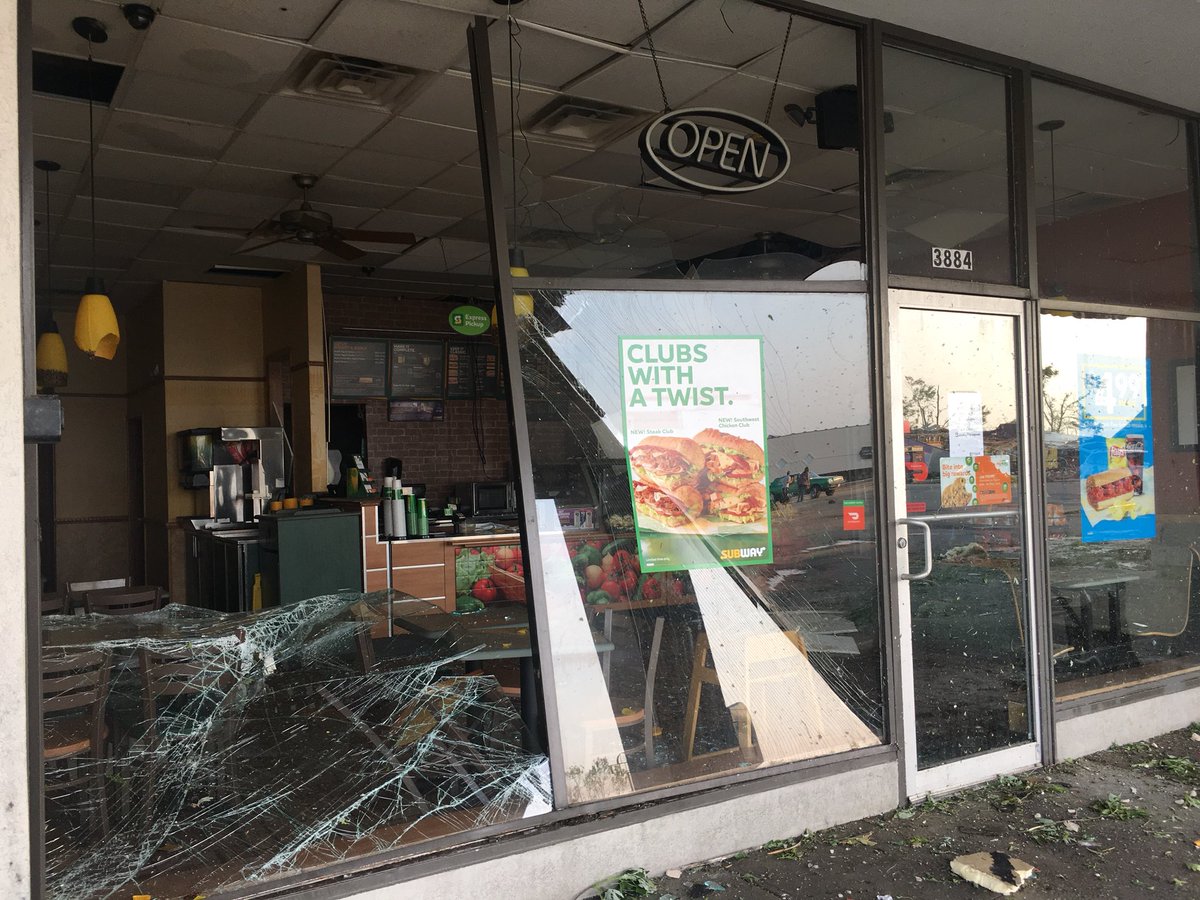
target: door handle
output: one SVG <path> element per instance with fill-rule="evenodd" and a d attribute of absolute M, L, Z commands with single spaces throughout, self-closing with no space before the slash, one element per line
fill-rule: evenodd
<path fill-rule="evenodd" d="M 900 578 L 904 580 L 923 580 L 931 574 L 933 565 L 932 538 L 930 526 L 922 520 L 909 518 L 896 519 L 898 524 L 922 528 L 925 533 L 925 558 L 924 567 L 920 572 L 900 574 Z M 900 546 L 903 550 L 907 542 L 900 542 Z"/>

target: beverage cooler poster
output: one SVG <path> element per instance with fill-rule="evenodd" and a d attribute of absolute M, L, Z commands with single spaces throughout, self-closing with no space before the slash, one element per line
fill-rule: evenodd
<path fill-rule="evenodd" d="M 641 566 L 645 573 L 708 567 L 752 565 L 772 562 L 770 512 L 767 500 L 766 431 L 761 337 L 656 336 L 619 338 L 623 424 Z"/>
<path fill-rule="evenodd" d="M 1079 467 L 1082 541 L 1091 542 L 1153 538 L 1155 534 L 1155 515 L 1152 422 L 1148 364 L 1145 359 L 1080 354 L 1079 361 Z"/>

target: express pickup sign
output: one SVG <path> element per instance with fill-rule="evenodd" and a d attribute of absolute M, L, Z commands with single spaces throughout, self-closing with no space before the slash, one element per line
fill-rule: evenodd
<path fill-rule="evenodd" d="M 648 124 L 640 136 L 641 156 L 652 170 L 677 186 L 704 193 L 739 193 L 761 189 L 779 180 L 787 170 L 790 162 L 790 150 L 777 132 L 764 123 L 738 113 L 717 109 L 691 108 L 666 113 Z"/>

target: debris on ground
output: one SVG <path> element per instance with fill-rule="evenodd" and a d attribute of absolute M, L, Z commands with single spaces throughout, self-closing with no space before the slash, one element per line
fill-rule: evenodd
<path fill-rule="evenodd" d="M 984 888 L 998 894 L 1007 895 L 1016 893 L 1033 874 L 1034 866 L 1000 851 L 989 851 L 958 856 L 951 861 L 950 867 L 953 872 L 966 881 Z"/>

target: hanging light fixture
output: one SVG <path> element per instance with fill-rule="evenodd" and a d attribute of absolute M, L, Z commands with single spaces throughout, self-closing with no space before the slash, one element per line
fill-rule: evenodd
<path fill-rule="evenodd" d="M 93 17 L 79 17 L 73 21 L 72 26 L 76 33 L 88 40 L 88 104 L 89 126 L 89 165 L 91 249 L 91 274 L 87 279 L 76 314 L 74 339 L 77 347 L 89 356 L 110 360 L 115 356 L 120 339 L 119 325 L 110 299 L 106 293 L 103 280 L 96 276 L 96 262 L 95 177 L 94 86 L 92 44 L 105 42 L 107 38 L 105 26 Z"/>
<path fill-rule="evenodd" d="M 47 298 L 47 311 L 41 324 L 35 355 L 37 384 L 39 390 L 51 392 L 66 385 L 68 376 L 68 364 L 65 345 L 50 308 L 53 295 L 51 287 L 52 267 L 50 256 L 51 233 L 50 224 L 50 193 L 49 186 L 50 174 L 62 168 L 57 162 L 49 160 L 37 160 L 34 164 L 37 169 L 45 173 L 46 263 L 45 294 Z"/>
<path fill-rule="evenodd" d="M 518 317 L 531 316 L 534 310 L 534 299 L 532 295 L 514 288 L 513 299 L 515 313 Z M 529 272 L 525 264 L 523 251 L 517 246 L 509 250 L 510 274 L 515 278 L 529 278 Z"/>

